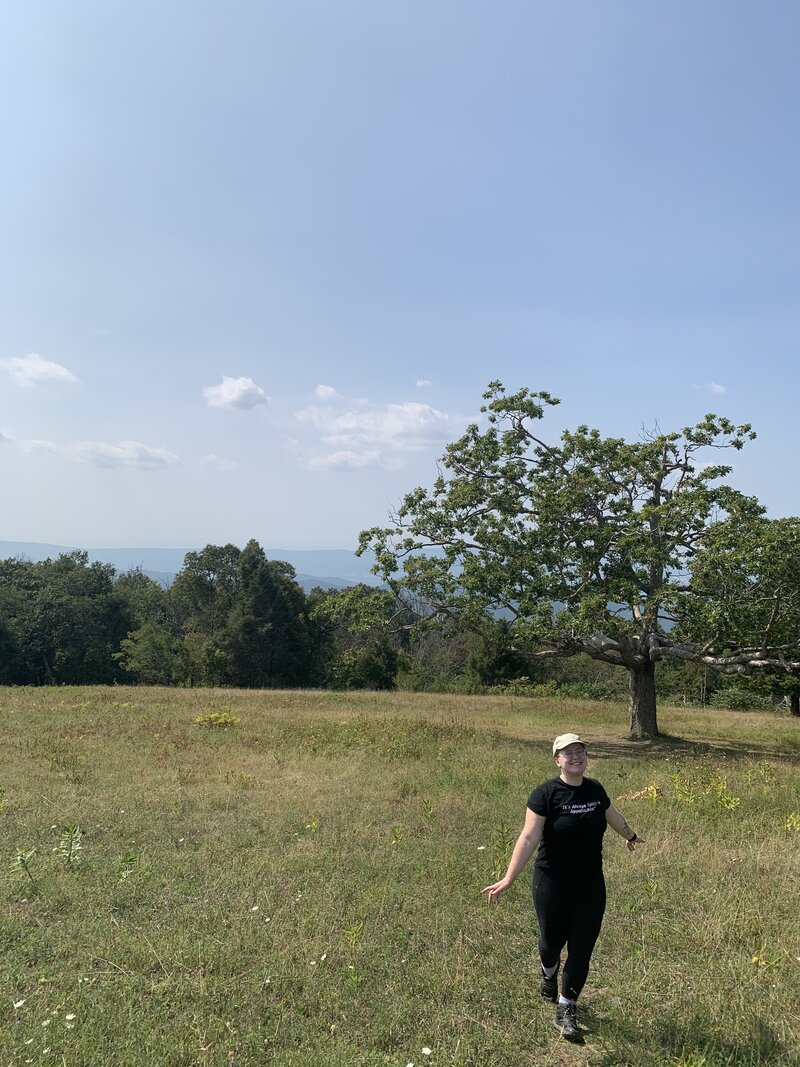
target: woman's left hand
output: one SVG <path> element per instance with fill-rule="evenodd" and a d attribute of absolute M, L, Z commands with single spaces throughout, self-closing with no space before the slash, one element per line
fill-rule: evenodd
<path fill-rule="evenodd" d="M 636 835 L 632 840 L 626 840 L 626 846 L 629 851 L 633 853 L 635 850 L 637 844 L 645 844 L 644 840 L 640 836 Z"/>

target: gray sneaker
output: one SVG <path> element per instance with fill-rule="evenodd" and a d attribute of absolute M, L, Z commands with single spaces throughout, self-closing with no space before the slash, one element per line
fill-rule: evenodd
<path fill-rule="evenodd" d="M 557 1004 L 553 1025 L 560 1031 L 563 1038 L 570 1039 L 576 1037 L 580 1034 L 576 1019 L 576 1007 L 575 1003 L 560 1004 Z"/>

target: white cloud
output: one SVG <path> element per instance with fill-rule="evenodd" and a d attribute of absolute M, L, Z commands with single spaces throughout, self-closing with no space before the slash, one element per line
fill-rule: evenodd
<path fill-rule="evenodd" d="M 696 390 L 703 390 L 718 395 L 723 394 L 727 391 L 725 386 L 715 382 L 710 382 L 703 385 L 695 385 L 692 387 Z"/>
<path fill-rule="evenodd" d="M 65 367 L 57 363 L 44 359 L 37 354 L 32 353 L 24 357 L 12 357 L 0 361 L 0 366 L 7 370 L 15 383 L 23 387 L 28 387 L 53 382 L 77 383 L 79 379 Z"/>
<path fill-rule="evenodd" d="M 51 441 L 44 439 L 20 439 L 15 433 L 7 429 L 4 431 L 0 431 L 0 445 L 5 444 L 12 445 L 21 451 L 26 452 L 39 452 L 58 453 L 62 451 L 60 447 Z"/>
<path fill-rule="evenodd" d="M 364 401 L 349 401 L 348 405 L 313 406 L 295 412 L 296 420 L 317 432 L 320 445 L 328 448 L 326 452 L 315 451 L 308 463 L 310 469 L 319 470 L 362 469 L 368 467 L 396 469 L 404 465 L 404 454 L 439 447 L 464 430 L 467 419 L 437 410 L 429 405 L 412 402 L 380 406 Z"/>
<path fill-rule="evenodd" d="M 313 470 L 354 470 L 372 467 L 380 467 L 384 465 L 381 454 L 376 450 L 366 450 L 361 452 L 347 451 L 339 451 L 329 454 L 312 456 L 308 463 L 308 469 Z"/>
<path fill-rule="evenodd" d="M 432 386 L 432 381 L 428 379 L 420 378 L 416 378 L 416 384 L 417 388 L 426 388 Z"/>
<path fill-rule="evenodd" d="M 29 452 L 39 451 L 40 452 L 57 453 L 61 451 L 59 447 L 51 441 L 43 439 L 34 439 L 30 440 L 19 441 L 18 446 L 22 451 Z"/>
<path fill-rule="evenodd" d="M 214 454 L 210 454 L 200 458 L 200 465 L 222 472 L 229 472 L 238 469 L 239 465 L 237 461 L 225 459 Z"/>
<path fill-rule="evenodd" d="M 341 399 L 340 394 L 333 388 L 326 385 L 320 384 L 315 387 L 315 395 L 318 399 L 327 400 Z"/>
<path fill-rule="evenodd" d="M 416 451 L 448 441 L 462 427 L 465 421 L 425 404 L 409 402 L 401 404 L 390 404 L 381 408 L 375 407 L 357 411 L 349 410 L 337 413 L 329 408 L 311 407 L 295 413 L 299 421 L 312 425 L 319 431 L 323 442 L 329 446 L 388 448 L 403 451 Z"/>
<path fill-rule="evenodd" d="M 116 445 L 103 442 L 84 442 L 72 447 L 72 451 L 76 459 L 108 468 L 129 467 L 150 470 L 173 466 L 179 462 L 178 456 L 163 448 L 154 448 L 135 441 L 123 441 Z"/>
<path fill-rule="evenodd" d="M 249 377 L 234 378 L 224 376 L 220 385 L 204 387 L 203 394 L 206 398 L 208 406 L 243 409 L 251 409 L 257 406 L 268 403 L 269 398 L 263 390 Z"/>

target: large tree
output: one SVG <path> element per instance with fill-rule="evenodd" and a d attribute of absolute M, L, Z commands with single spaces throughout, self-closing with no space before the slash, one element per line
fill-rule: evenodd
<path fill-rule="evenodd" d="M 296 581 L 295 571 L 287 562 L 268 560 L 258 542 L 250 540 L 243 550 L 231 544 L 224 546 L 208 545 L 200 551 L 188 553 L 170 592 L 172 600 L 183 622 L 185 661 L 190 682 L 250 687 L 301 686 L 313 681 L 312 628 L 308 620 L 305 594 Z"/>
<path fill-rule="evenodd" d="M 630 734 L 638 738 L 657 735 L 655 663 L 674 652 L 686 658 L 689 645 L 682 639 L 678 648 L 670 635 L 679 596 L 689 588 L 691 561 L 716 523 L 734 514 L 749 519 L 761 512 L 758 504 L 723 483 L 732 468 L 709 460 L 717 449 L 739 449 L 755 436 L 751 429 L 710 413 L 698 425 L 667 434 L 657 428 L 633 442 L 607 437 L 586 426 L 562 433 L 559 440 L 549 444 L 537 433 L 536 424 L 559 401 L 547 393 L 523 389 L 511 395 L 495 380 L 484 395 L 484 426 L 472 425 L 460 439 L 447 447 L 432 489 L 417 488 L 406 496 L 389 526 L 362 532 L 359 551 L 371 547 L 377 555 L 376 572 L 397 591 L 408 590 L 428 605 L 431 618 L 457 617 L 479 631 L 499 615 L 509 619 L 514 650 L 533 658 L 584 654 L 630 671 Z"/>
<path fill-rule="evenodd" d="M 62 684 L 107 683 L 116 680 L 120 673 L 114 662 L 113 653 L 129 627 L 124 602 L 117 594 L 114 582 L 114 567 L 96 562 L 89 565 L 87 553 L 75 551 L 36 563 L 21 559 L 0 561 L 0 584 L 3 588 L 0 607 L 3 612 L 10 660 L 3 672 L 5 679 L 16 684 Z"/>
<path fill-rule="evenodd" d="M 228 681 L 235 686 L 252 687 L 295 687 L 309 684 L 312 680 L 312 628 L 308 619 L 305 593 L 296 581 L 296 572 L 288 562 L 267 560 L 262 547 L 252 539 L 242 551 L 238 561 L 234 601 L 226 623 L 224 647 L 228 657 Z"/>
<path fill-rule="evenodd" d="M 183 631 L 185 676 L 184 681 L 190 684 L 217 685 L 227 681 L 228 656 L 224 647 L 228 620 L 235 602 L 238 580 L 238 568 L 241 550 L 231 543 L 224 546 L 207 545 L 199 551 L 186 553 L 183 567 L 176 577 L 169 591 L 169 597 L 172 609 Z"/>
<path fill-rule="evenodd" d="M 714 525 L 691 562 L 691 581 L 678 598 L 680 622 L 674 633 L 674 654 L 709 663 L 716 671 L 730 675 L 761 676 L 774 693 L 789 696 L 793 716 L 800 716 L 800 519 L 793 517 L 771 519 L 756 513 L 743 523 L 738 515 Z"/>
<path fill-rule="evenodd" d="M 170 597 L 179 616 L 183 618 L 185 626 L 199 633 L 212 642 L 219 642 L 225 629 L 227 618 L 235 599 L 241 550 L 231 543 L 224 546 L 207 545 L 200 551 L 186 553 L 183 567 L 176 577 L 170 589 Z"/>

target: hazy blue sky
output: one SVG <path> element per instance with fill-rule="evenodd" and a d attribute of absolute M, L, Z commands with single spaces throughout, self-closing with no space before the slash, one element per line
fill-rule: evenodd
<path fill-rule="evenodd" d="M 360 528 L 382 523 L 406 490 L 432 481 L 442 448 L 476 415 L 487 381 L 550 390 L 564 401 L 545 421 L 543 434 L 585 422 L 615 435 L 635 437 L 643 425 L 677 429 L 711 410 L 754 424 L 760 438 L 736 459 L 735 484 L 761 497 L 774 516 L 800 513 L 800 481 L 796 477 L 800 331 L 800 8 L 795 0 L 547 0 L 372 1 L 6 0 L 0 23 L 0 539 L 99 545 L 192 546 L 256 538 L 266 547 L 353 547 Z"/>

